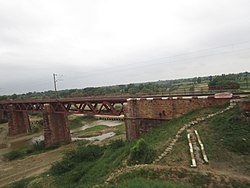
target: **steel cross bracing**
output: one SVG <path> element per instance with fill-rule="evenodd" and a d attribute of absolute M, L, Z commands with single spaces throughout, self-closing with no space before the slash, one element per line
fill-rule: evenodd
<path fill-rule="evenodd" d="M 126 98 L 114 98 L 92 99 L 88 99 L 84 98 L 80 99 L 79 98 L 75 99 L 66 99 L 42 100 L 20 101 L 4 101 L 0 102 L 0 110 L 5 111 L 9 111 L 13 110 L 16 111 L 39 112 L 44 112 L 45 110 L 45 105 L 47 104 L 51 105 L 51 110 L 52 108 L 53 113 L 78 114 L 104 115 L 109 115 L 118 116 L 122 114 L 123 114 L 123 104 L 127 101 Z"/>

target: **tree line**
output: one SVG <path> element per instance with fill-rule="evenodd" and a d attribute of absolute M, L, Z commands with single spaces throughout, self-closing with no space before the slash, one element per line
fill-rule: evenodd
<path fill-rule="evenodd" d="M 60 90 L 56 92 L 51 90 L 42 92 L 30 92 L 23 94 L 17 94 L 0 96 L 0 100 L 12 100 L 35 99 L 51 99 L 59 97 L 60 98 L 82 97 L 105 96 L 111 96 L 139 95 L 148 94 L 146 95 L 155 94 L 170 94 L 177 91 L 184 92 L 194 92 L 202 83 L 204 88 L 204 89 L 213 90 L 239 89 L 242 87 L 241 86 L 248 89 L 248 81 L 250 77 L 250 72 L 243 72 L 243 73 L 233 74 L 224 74 L 216 76 L 198 77 L 181 79 L 169 80 L 160 80 L 155 82 L 135 83 L 120 85 L 109 86 L 101 87 L 89 87 L 81 89 L 70 89 Z M 200 91 L 204 90 L 201 86 Z"/>

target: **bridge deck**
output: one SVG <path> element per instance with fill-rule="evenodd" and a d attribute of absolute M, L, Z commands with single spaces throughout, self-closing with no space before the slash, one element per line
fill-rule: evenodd
<path fill-rule="evenodd" d="M 125 96 L 103 97 L 99 98 L 93 97 L 64 98 L 54 99 L 30 100 L 14 100 L 0 101 L 0 110 L 5 111 L 10 111 L 12 110 L 17 111 L 40 112 L 44 112 L 45 109 L 44 105 L 51 105 L 53 112 L 56 113 L 77 114 L 76 113 L 82 114 L 103 115 L 111 115 L 118 116 L 123 114 L 123 104 L 129 100 L 129 98 L 140 99 L 161 99 L 166 98 L 171 99 L 194 98 L 205 96 L 210 97 L 214 97 L 214 94 L 200 94 L 199 96 L 195 95 L 179 95 L 165 96 L 167 97 L 156 95 L 152 96 Z M 250 92 L 245 93 L 234 93 L 234 97 L 242 95 L 248 95 Z"/>

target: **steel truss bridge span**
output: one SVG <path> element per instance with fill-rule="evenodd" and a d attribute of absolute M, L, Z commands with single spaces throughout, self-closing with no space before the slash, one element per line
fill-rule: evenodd
<path fill-rule="evenodd" d="M 106 115 L 119 116 L 123 113 L 123 104 L 127 101 L 127 97 L 125 98 L 101 98 L 97 99 L 93 98 L 83 98 L 61 99 L 38 100 L 20 101 L 4 101 L 0 102 L 0 110 L 5 111 L 10 111 L 15 110 L 13 111 L 34 112 L 45 112 L 45 106 L 50 105 L 53 113 L 76 114 L 102 115 Z"/>

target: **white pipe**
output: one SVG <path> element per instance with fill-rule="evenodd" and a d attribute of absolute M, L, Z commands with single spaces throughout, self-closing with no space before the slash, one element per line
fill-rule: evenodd
<path fill-rule="evenodd" d="M 197 130 L 194 130 L 195 133 L 198 140 L 199 144 L 201 148 L 202 153 L 204 161 L 207 163 L 208 163 L 208 159 L 205 151 L 204 145 L 203 145 Z"/>

